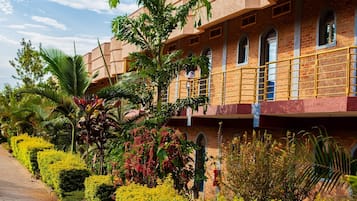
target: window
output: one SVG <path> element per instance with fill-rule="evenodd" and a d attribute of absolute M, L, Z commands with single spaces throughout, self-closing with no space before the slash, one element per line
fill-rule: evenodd
<path fill-rule="evenodd" d="M 336 29 L 335 16 L 334 12 L 330 10 L 331 11 L 324 12 L 320 17 L 319 21 L 318 40 L 318 45 L 321 46 L 325 45 L 334 44 L 336 41 Z"/>
<path fill-rule="evenodd" d="M 284 3 L 283 3 L 272 8 L 272 16 L 273 18 L 281 16 L 287 14 L 291 12 L 291 2 L 289 1 Z"/>
<path fill-rule="evenodd" d="M 238 62 L 236 63 L 241 64 L 246 64 L 248 61 L 248 38 L 245 36 L 243 37 L 239 40 L 238 47 L 238 56 L 237 60 Z"/>
<path fill-rule="evenodd" d="M 241 27 L 243 28 L 247 27 L 251 25 L 254 25 L 256 22 L 256 14 L 252 14 L 254 15 L 250 15 L 246 17 L 244 17 L 242 18 Z"/>
<path fill-rule="evenodd" d="M 170 53 L 176 50 L 177 49 L 176 44 L 172 44 L 174 45 L 170 45 L 168 48 L 168 53 Z"/>
<path fill-rule="evenodd" d="M 217 28 L 216 28 L 210 31 L 209 34 L 209 39 L 213 39 L 221 36 L 222 28 L 223 27 L 219 27 Z"/>
<path fill-rule="evenodd" d="M 191 46 L 195 45 L 199 43 L 199 36 L 191 38 L 189 40 L 189 45 Z"/>

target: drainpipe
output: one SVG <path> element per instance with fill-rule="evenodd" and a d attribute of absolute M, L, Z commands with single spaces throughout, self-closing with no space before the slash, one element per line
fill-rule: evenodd
<path fill-rule="evenodd" d="M 219 128 L 217 134 L 218 152 L 218 158 L 216 164 L 216 168 L 213 173 L 214 174 L 214 178 L 213 185 L 216 186 L 216 197 L 218 200 L 218 196 L 220 192 L 220 183 L 222 178 L 221 177 L 221 172 L 222 154 L 222 146 L 221 148 L 223 136 L 222 129 L 223 122 L 221 121 L 217 124 L 219 124 Z"/>

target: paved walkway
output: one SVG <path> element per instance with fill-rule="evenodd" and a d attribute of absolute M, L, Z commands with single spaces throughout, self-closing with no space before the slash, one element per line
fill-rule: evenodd
<path fill-rule="evenodd" d="M 49 188 L 40 181 L 33 178 L 27 169 L 26 169 L 15 159 L 0 145 L 0 201 L 55 201 L 54 192 L 51 192 Z"/>

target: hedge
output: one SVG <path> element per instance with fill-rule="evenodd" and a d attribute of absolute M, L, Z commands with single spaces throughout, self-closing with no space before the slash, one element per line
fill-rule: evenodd
<path fill-rule="evenodd" d="M 10 140 L 10 146 L 12 150 L 12 153 L 14 157 L 17 157 L 18 153 L 18 145 L 19 143 L 24 141 L 25 140 L 29 140 L 32 138 L 26 134 L 22 134 L 24 135 L 15 136 L 11 137 Z"/>
<path fill-rule="evenodd" d="M 84 182 L 85 178 L 89 176 L 89 172 L 83 160 L 77 155 L 75 155 L 61 151 L 50 150 L 46 150 L 38 153 L 38 157 L 40 173 L 44 182 L 50 186 L 53 187 L 55 192 L 58 193 L 59 197 L 63 197 L 65 193 L 84 189 Z"/>
<path fill-rule="evenodd" d="M 85 188 L 85 197 L 86 201 L 112 201 L 111 196 L 115 191 L 114 184 L 113 186 L 112 176 L 108 175 L 96 175 L 85 178 L 85 184 L 84 182 Z"/>
<path fill-rule="evenodd" d="M 68 154 L 62 151 L 52 150 L 48 150 L 44 151 L 38 152 L 38 163 L 40 171 L 41 179 L 44 182 L 53 188 L 53 176 L 52 176 L 50 171 L 49 166 L 61 160 L 64 160 Z"/>
<path fill-rule="evenodd" d="M 130 200 L 141 201 L 187 201 L 189 200 L 185 198 L 177 193 L 173 187 L 173 181 L 171 178 L 167 178 L 163 183 L 164 184 L 160 184 L 154 188 L 148 188 L 148 187 L 133 183 L 126 186 L 119 187 L 116 191 L 116 201 L 126 201 Z"/>
<path fill-rule="evenodd" d="M 26 167 L 33 173 L 40 173 L 43 181 L 54 189 L 60 200 L 64 201 L 67 200 L 76 200 L 80 197 L 83 198 L 84 180 L 90 175 L 85 163 L 80 157 L 79 155 L 75 155 L 61 151 L 54 150 L 54 145 L 41 138 L 29 136 L 25 134 L 23 135 L 11 137 L 10 144 L 13 151 L 13 155 Z"/>
<path fill-rule="evenodd" d="M 21 135 L 19 136 L 15 136 L 11 138 L 11 145 L 13 149 L 13 153 L 16 158 L 28 169 L 29 169 L 31 173 L 36 174 L 34 173 L 39 173 L 37 158 L 37 152 L 48 149 L 53 149 L 54 145 L 48 142 L 41 138 L 35 137 L 30 137 L 26 135 Z"/>

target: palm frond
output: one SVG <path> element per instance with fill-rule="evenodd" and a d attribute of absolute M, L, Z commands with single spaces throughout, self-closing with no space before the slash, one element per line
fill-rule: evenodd
<path fill-rule="evenodd" d="M 63 90 L 70 95 L 75 96 L 83 96 L 90 84 L 91 80 L 88 74 L 85 64 L 84 64 L 82 56 L 76 55 L 72 57 L 67 55 L 60 50 L 56 49 L 41 49 L 41 55 L 46 62 L 48 63 L 47 68 L 56 78 L 60 85 Z"/>
<path fill-rule="evenodd" d="M 73 102 L 73 100 L 67 96 L 64 95 L 55 91 L 45 88 L 30 88 L 26 89 L 22 89 L 17 93 L 26 93 L 40 95 L 38 96 L 44 97 L 52 101 L 57 105 L 55 109 L 55 111 L 56 111 L 68 117 L 76 111 L 77 107 Z"/>
<path fill-rule="evenodd" d="M 332 190 L 337 186 L 341 185 L 345 182 L 341 179 L 350 174 L 351 161 L 351 157 L 349 153 L 332 138 L 327 135 L 326 131 L 319 129 L 319 133 L 320 134 L 316 135 L 309 133 L 306 136 L 309 142 L 307 147 L 304 148 L 309 149 L 313 152 L 310 158 L 307 158 L 305 162 L 305 168 L 302 172 L 300 179 L 307 181 L 306 185 L 314 186 L 320 182 L 321 182 L 320 190 L 328 192 Z"/>

